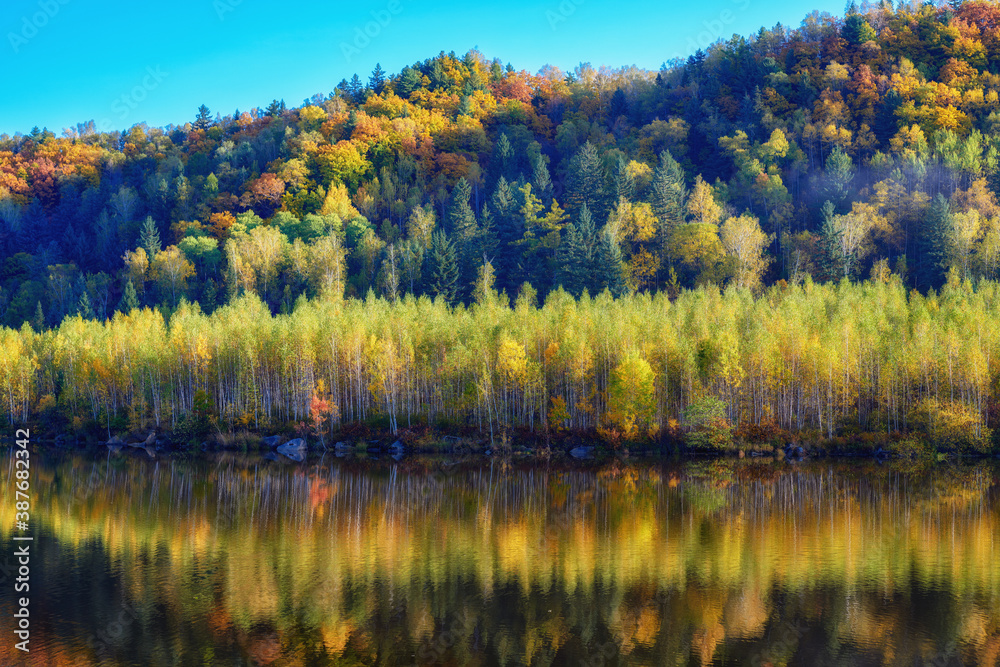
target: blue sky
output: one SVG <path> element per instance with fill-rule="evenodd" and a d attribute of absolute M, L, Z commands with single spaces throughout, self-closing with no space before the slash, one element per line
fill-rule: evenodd
<path fill-rule="evenodd" d="M 291 107 L 317 92 L 330 93 L 339 81 L 357 72 L 365 79 L 378 61 L 389 73 L 445 50 L 463 54 L 472 48 L 534 73 L 547 63 L 568 71 L 580 63 L 657 68 L 672 57 L 689 55 L 696 47 L 719 37 L 753 33 L 762 25 L 797 25 L 813 9 L 840 14 L 845 2 L 822 0 L 810 5 L 782 0 L 707 0 L 681 3 L 589 0 L 510 1 L 502 3 L 406 0 L 370 0 L 348 4 L 311 1 L 276 3 L 263 0 L 175 0 L 170 3 L 123 2 L 115 0 L 1 0 L 0 13 L 0 133 L 28 132 L 35 124 L 56 131 L 91 118 L 109 129 L 123 129 L 141 121 L 157 127 L 192 120 L 200 103 L 225 114 L 265 105 L 273 98 L 283 98 Z"/>

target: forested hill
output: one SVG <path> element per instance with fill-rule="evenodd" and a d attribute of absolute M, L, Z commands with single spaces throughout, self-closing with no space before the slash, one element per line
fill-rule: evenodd
<path fill-rule="evenodd" d="M 478 274 L 492 267 L 498 287 L 514 295 L 527 280 L 542 297 L 561 284 L 569 293 L 676 291 L 701 283 L 755 288 L 780 280 L 887 277 L 890 271 L 919 291 L 940 287 L 950 269 L 971 280 L 995 276 L 1000 258 L 1000 210 L 996 197 L 1000 135 L 1000 9 L 995 2 L 957 2 L 942 6 L 912 3 L 852 6 L 844 19 L 814 12 L 795 30 L 778 25 L 748 37 L 734 37 L 656 71 L 578 67 L 569 73 L 548 66 L 535 76 L 475 53 L 439 55 L 390 75 L 378 68 L 289 109 L 283 102 L 222 116 L 202 107 L 194 121 L 159 129 L 138 125 L 120 132 L 96 132 L 92 121 L 56 134 L 43 130 L 0 138 L 0 323 L 51 326 L 72 314 L 101 318 L 145 304 L 172 310 L 184 298 L 208 312 L 243 293 L 256 292 L 275 312 L 290 309 L 299 296 L 441 294 L 450 302 L 470 301 Z"/>

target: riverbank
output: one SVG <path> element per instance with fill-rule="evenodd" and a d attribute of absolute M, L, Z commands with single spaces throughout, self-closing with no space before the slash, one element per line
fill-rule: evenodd
<path fill-rule="evenodd" d="M 631 442 L 611 441 L 594 431 L 540 433 L 523 430 L 492 436 L 469 429 L 442 430 L 426 427 L 399 430 L 395 433 L 357 423 L 321 437 L 299 431 L 218 431 L 185 441 L 179 439 L 192 434 L 161 430 L 144 430 L 114 434 L 109 438 L 92 432 L 80 434 L 47 430 L 38 425 L 31 427 L 33 445 L 62 450 L 90 450 L 104 447 L 115 453 L 133 453 L 154 458 L 168 456 L 196 457 L 217 452 L 258 452 L 271 459 L 302 462 L 321 455 L 370 457 L 444 454 L 506 458 L 548 460 L 554 458 L 584 459 L 625 458 L 752 458 L 800 461 L 807 459 L 894 459 L 931 461 L 1000 458 L 1000 451 L 973 451 L 937 446 L 912 434 L 862 434 L 826 439 L 808 440 L 798 435 L 778 441 L 730 440 L 725 447 L 694 447 L 682 432 L 669 433 L 659 438 Z M 13 441 L 3 433 L 3 447 L 10 447 Z"/>

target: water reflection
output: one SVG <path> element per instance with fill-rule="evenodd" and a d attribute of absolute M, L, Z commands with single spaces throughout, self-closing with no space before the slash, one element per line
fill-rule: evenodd
<path fill-rule="evenodd" d="M 790 465 L 738 461 L 524 468 L 442 460 L 336 461 L 301 468 L 226 454 L 210 462 L 154 461 L 137 457 L 59 457 L 38 464 L 34 481 L 37 552 L 33 565 L 33 660 L 40 664 L 79 665 L 587 664 L 777 664 L 830 665 L 996 664 L 1000 650 L 1000 558 L 996 469 L 988 465 L 903 469 L 866 463 Z M 11 553 L 12 506 L 0 506 L 5 554 Z M 18 664 L 8 641 L 0 647 L 0 664 Z M 11 599 L 3 597 L 0 616 L 11 618 Z"/>

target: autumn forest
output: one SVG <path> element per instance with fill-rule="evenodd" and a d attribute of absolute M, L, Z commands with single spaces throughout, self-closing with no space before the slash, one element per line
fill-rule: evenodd
<path fill-rule="evenodd" d="M 841 450 L 882 448 L 908 455 L 994 452 L 1000 434 L 1000 4 L 976 1 L 852 5 L 842 18 L 813 12 L 794 30 L 782 25 L 722 41 L 654 71 L 581 65 L 568 72 L 547 66 L 535 75 L 477 52 L 441 54 L 391 73 L 356 75 L 296 106 L 277 100 L 253 109 L 218 114 L 204 106 L 180 125 L 99 131 L 91 120 L 63 130 L 0 136 L 0 415 L 6 428 L 32 421 L 103 435 L 156 427 L 197 443 L 211 432 L 296 428 L 325 441 L 353 423 L 395 434 L 424 427 L 493 437 L 597 437 L 615 447 L 648 442 L 710 452 L 800 442 Z"/>

